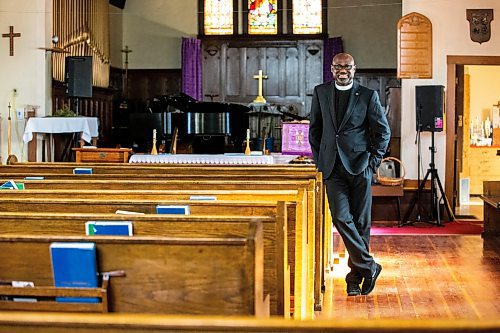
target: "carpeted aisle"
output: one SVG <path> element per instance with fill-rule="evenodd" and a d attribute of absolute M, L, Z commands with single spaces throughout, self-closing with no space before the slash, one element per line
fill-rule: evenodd
<path fill-rule="evenodd" d="M 483 221 L 455 221 L 453 222 L 446 222 L 441 226 L 432 225 L 430 224 L 421 222 L 402 227 L 373 225 L 371 229 L 371 235 L 480 235 L 483 231 Z M 333 232 L 337 234 L 335 227 Z"/>

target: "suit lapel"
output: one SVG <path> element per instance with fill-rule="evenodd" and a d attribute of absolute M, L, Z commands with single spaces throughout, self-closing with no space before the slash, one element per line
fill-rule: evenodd
<path fill-rule="evenodd" d="M 351 90 L 347 109 L 345 114 L 340 125 L 338 127 L 339 129 L 343 127 L 347 121 L 354 111 L 355 110 L 355 106 L 359 98 L 360 93 L 359 92 L 359 84 L 355 81 Z"/>
<path fill-rule="evenodd" d="M 335 106 L 335 86 L 333 82 L 333 80 L 329 86 L 328 93 L 328 102 L 330 107 L 331 113 L 330 111 L 330 116 L 332 120 L 333 126 L 335 131 L 337 130 L 338 126 L 335 111 L 336 113 Z"/>

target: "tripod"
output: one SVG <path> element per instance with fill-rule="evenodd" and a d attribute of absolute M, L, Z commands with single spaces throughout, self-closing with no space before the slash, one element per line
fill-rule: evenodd
<path fill-rule="evenodd" d="M 431 133 L 431 145 L 429 149 L 431 152 L 431 159 L 426 173 L 417 190 L 416 196 L 413 199 L 404 217 L 397 227 L 401 227 L 412 224 L 416 222 L 423 222 L 433 224 L 439 226 L 443 226 L 441 220 L 439 205 L 439 200 L 437 190 L 439 189 L 441 196 L 443 199 L 447 215 L 448 215 L 449 221 L 453 220 L 454 218 L 450 205 L 447 199 L 436 168 L 435 167 L 435 161 L 434 156 L 436 152 L 434 138 L 434 130 Z M 420 202 L 421 194 L 425 186 L 427 180 L 430 175 L 430 192 L 431 210 L 428 220 L 421 220 L 420 209 Z M 419 210 L 416 221 L 408 221 L 417 201 Z"/>

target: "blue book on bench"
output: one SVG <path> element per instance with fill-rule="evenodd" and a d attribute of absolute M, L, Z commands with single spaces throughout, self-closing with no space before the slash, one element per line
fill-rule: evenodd
<path fill-rule="evenodd" d="M 50 250 L 52 265 L 52 269 L 55 287 L 68 288 L 94 288 L 98 287 L 98 276 L 96 254 L 96 247 L 94 243 L 57 242 L 50 244 Z M 85 303 L 99 303 L 101 299 L 88 297 L 56 297 L 56 301 L 60 302 Z"/>
<path fill-rule="evenodd" d="M 190 215 L 190 210 L 188 205 L 158 205 L 157 204 L 156 209 L 157 214 L 169 214 L 186 215 Z"/>
<path fill-rule="evenodd" d="M 91 168 L 74 168 L 73 170 L 73 174 L 91 174 L 93 173 L 93 169 Z"/>
<path fill-rule="evenodd" d="M 133 236 L 132 225 L 132 221 L 88 221 L 85 223 L 86 235 L 108 235 L 129 236 Z"/>

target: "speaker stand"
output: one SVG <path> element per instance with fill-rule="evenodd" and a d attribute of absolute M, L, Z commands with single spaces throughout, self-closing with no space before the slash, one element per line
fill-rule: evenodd
<path fill-rule="evenodd" d="M 397 227 L 401 227 L 418 222 L 423 222 L 439 226 L 443 226 L 441 219 L 439 205 L 439 200 L 437 191 L 438 189 L 443 200 L 449 221 L 453 221 L 455 218 L 446 196 L 437 171 L 438 171 L 435 167 L 435 158 L 434 160 L 435 151 L 434 132 L 431 132 L 431 145 L 429 149 L 431 152 L 431 160 L 427 171 L 423 179 L 420 183 L 416 194 L 411 203 L 405 215 Z M 423 191 L 427 180 L 430 176 L 431 185 L 430 192 L 430 201 L 431 210 L 427 220 L 421 220 L 420 211 L 420 200 L 422 192 Z M 409 218 L 417 202 L 418 201 L 419 212 L 415 221 L 409 221 Z"/>
<path fill-rule="evenodd" d="M 79 116 L 80 101 L 78 97 L 75 97 L 74 102 L 74 107 L 76 116 Z"/>

